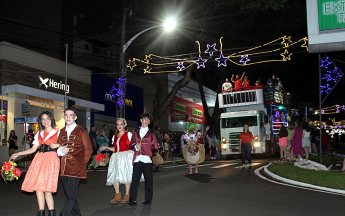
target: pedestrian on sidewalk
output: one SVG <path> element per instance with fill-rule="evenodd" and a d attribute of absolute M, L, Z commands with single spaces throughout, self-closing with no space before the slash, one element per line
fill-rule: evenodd
<path fill-rule="evenodd" d="M 158 151 L 158 143 L 154 132 L 148 129 L 148 127 L 152 119 L 151 115 L 148 113 L 143 113 L 140 117 L 140 121 L 142 125 L 140 129 L 139 129 L 133 134 L 130 146 L 135 151 L 133 161 L 133 170 L 132 181 L 130 189 L 130 193 L 129 202 L 125 205 L 130 206 L 137 206 L 137 193 L 140 180 L 142 174 L 144 175 L 145 181 L 145 202 L 142 203 L 143 207 L 149 205 L 152 203 L 153 193 L 153 183 L 152 160 L 153 152 Z"/>
<path fill-rule="evenodd" d="M 292 141 L 290 151 L 290 162 L 294 162 L 294 154 L 297 154 L 298 156 L 298 162 L 300 162 L 302 154 L 303 154 L 302 146 L 302 142 L 303 128 L 301 123 L 300 122 L 296 122 L 293 130 L 292 137 Z"/>
<path fill-rule="evenodd" d="M 111 203 L 121 202 L 121 194 L 119 188 L 120 184 L 124 184 L 125 186 L 126 193 L 121 203 L 128 203 L 129 197 L 130 185 L 132 181 L 133 167 L 133 157 L 134 153 L 129 146 L 132 137 L 132 133 L 125 130 L 127 123 L 124 118 L 118 118 L 116 122 L 118 133 L 112 137 L 112 141 L 115 145 L 112 147 L 107 147 L 105 146 L 100 149 L 101 151 L 108 150 L 114 152 L 111 157 L 109 163 L 106 185 L 109 186 L 113 185 L 116 193 L 114 199 L 110 200 L 110 204 Z"/>
<path fill-rule="evenodd" d="M 247 159 L 249 164 L 249 170 L 251 170 L 252 169 L 251 158 L 252 145 L 254 141 L 253 133 L 249 132 L 249 124 L 247 123 L 245 123 L 243 128 L 243 132 L 240 135 L 240 140 L 239 153 L 242 153 L 242 171 L 246 170 L 245 169 L 245 159 Z"/>
<path fill-rule="evenodd" d="M 280 129 L 279 136 L 280 155 L 281 157 L 280 156 L 280 161 L 286 161 L 287 159 L 287 152 L 288 140 L 287 142 L 288 131 L 287 129 L 283 124 Z M 284 158 L 283 156 L 284 154 Z"/>
<path fill-rule="evenodd" d="M 23 155 L 31 154 L 35 152 L 40 145 L 41 149 L 35 156 L 26 174 L 22 185 L 21 190 L 28 192 L 36 192 L 39 211 L 36 215 L 40 216 L 45 216 L 45 204 L 46 202 L 49 211 L 48 216 L 55 216 L 54 200 L 52 194 L 52 193 L 56 193 L 58 184 L 58 179 L 60 163 L 59 159 L 55 150 L 59 147 L 57 140 L 59 135 L 59 131 L 55 129 L 55 120 L 52 114 L 48 111 L 45 111 L 40 114 L 38 118 L 39 132 L 35 136 L 32 147 L 27 150 L 13 154 L 11 157 L 14 161 L 18 156 Z"/>
<path fill-rule="evenodd" d="M 182 160 L 183 158 L 183 150 L 182 150 L 184 145 L 186 144 L 185 138 L 185 134 L 187 134 L 183 131 L 181 136 L 180 139 L 180 152 L 182 156 Z"/>
<path fill-rule="evenodd" d="M 65 205 L 61 211 L 59 216 L 81 215 L 80 207 L 78 199 L 78 188 L 80 179 L 87 179 L 87 170 L 86 165 L 90 158 L 93 151 L 90 139 L 88 134 L 86 130 L 79 126 L 75 122 L 77 118 L 76 111 L 74 107 L 70 107 L 65 109 L 64 118 L 66 126 L 61 129 L 58 139 L 58 143 L 63 146 L 58 149 L 58 154 L 61 158 L 60 174 L 65 193 L 67 199 Z"/>

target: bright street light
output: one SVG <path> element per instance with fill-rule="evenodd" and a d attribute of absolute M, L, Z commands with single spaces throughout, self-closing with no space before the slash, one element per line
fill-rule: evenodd
<path fill-rule="evenodd" d="M 165 29 L 169 31 L 175 28 L 176 24 L 175 20 L 171 18 L 171 19 L 166 20 L 164 24 Z"/>

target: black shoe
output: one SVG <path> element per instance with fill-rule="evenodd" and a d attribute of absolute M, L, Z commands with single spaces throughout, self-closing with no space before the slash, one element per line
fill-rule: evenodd
<path fill-rule="evenodd" d="M 49 216 L 56 216 L 55 210 L 49 210 L 48 215 Z"/>
<path fill-rule="evenodd" d="M 39 210 L 39 213 L 38 211 L 37 216 L 45 216 L 45 210 Z"/>
<path fill-rule="evenodd" d="M 249 169 L 250 170 L 252 170 L 252 166 L 250 164 Z"/>
<path fill-rule="evenodd" d="M 141 204 L 144 206 L 146 206 L 151 205 L 152 201 L 146 201 Z"/>
<path fill-rule="evenodd" d="M 132 207 L 136 207 L 137 206 L 137 202 L 132 200 L 130 200 L 127 204 L 126 202 L 126 206 Z"/>
<path fill-rule="evenodd" d="M 245 170 L 245 166 L 243 166 L 242 169 L 243 172 Z"/>
<path fill-rule="evenodd" d="M 155 169 L 157 171 L 158 171 L 158 167 L 160 166 L 156 166 Z"/>

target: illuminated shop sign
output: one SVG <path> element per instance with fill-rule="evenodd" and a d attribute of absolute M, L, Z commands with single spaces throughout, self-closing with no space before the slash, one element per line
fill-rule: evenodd
<path fill-rule="evenodd" d="M 66 85 L 61 82 L 63 81 L 57 82 L 52 79 L 48 78 L 43 79 L 41 76 L 38 76 L 41 83 L 39 83 L 39 87 L 43 86 L 41 85 L 45 86 L 46 89 L 51 88 L 53 88 L 65 91 L 66 90 L 67 95 L 69 92 L 69 85 Z"/>
<path fill-rule="evenodd" d="M 110 93 L 106 92 L 105 95 L 105 100 L 109 101 L 113 103 L 115 102 L 114 98 Z M 128 106 L 133 107 L 133 101 L 128 99 L 125 99 L 125 105 Z"/>
<path fill-rule="evenodd" d="M 174 109 L 182 112 L 186 112 L 186 106 L 182 104 L 175 102 L 174 101 L 173 107 Z"/>
<path fill-rule="evenodd" d="M 343 28 L 345 27 L 345 1 L 343 0 L 338 1 L 330 0 L 318 0 L 318 5 L 319 25 L 319 29 L 322 30 L 330 29 Z"/>
<path fill-rule="evenodd" d="M 203 117 L 203 113 L 202 110 L 197 110 L 199 109 L 192 108 L 192 115 L 200 117 Z"/>

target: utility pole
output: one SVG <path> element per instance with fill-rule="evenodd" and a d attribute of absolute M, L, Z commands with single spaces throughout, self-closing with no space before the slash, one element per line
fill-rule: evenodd
<path fill-rule="evenodd" d="M 66 50 L 66 55 L 65 70 L 65 87 L 64 102 L 64 111 L 68 106 L 68 100 L 66 91 L 67 85 L 67 75 L 68 59 L 68 44 L 65 44 Z"/>

